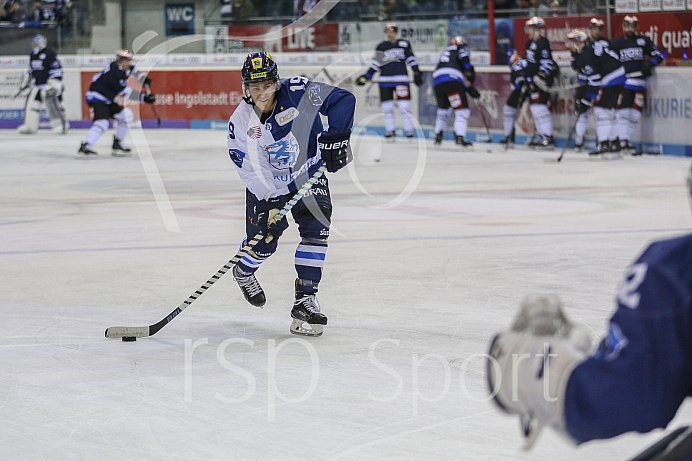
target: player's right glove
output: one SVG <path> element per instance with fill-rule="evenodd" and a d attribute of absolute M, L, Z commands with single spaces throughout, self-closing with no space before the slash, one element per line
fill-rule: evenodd
<path fill-rule="evenodd" d="M 355 84 L 358 86 L 362 86 L 366 84 L 369 80 L 369 79 L 366 74 L 364 74 L 360 76 L 355 80 Z"/>
<path fill-rule="evenodd" d="M 413 77 L 415 85 L 420 87 L 423 83 L 423 81 L 422 72 L 419 70 L 414 70 L 413 73 Z"/>
<path fill-rule="evenodd" d="M 148 93 L 143 93 L 141 97 L 141 101 L 146 103 L 149 104 L 154 104 L 156 100 L 156 96 L 154 94 Z"/>
<path fill-rule="evenodd" d="M 655 65 L 651 60 L 644 60 L 642 63 L 641 70 L 642 74 L 644 77 L 648 77 L 652 75 Z"/>
<path fill-rule="evenodd" d="M 257 214 L 257 224 L 262 234 L 266 236 L 265 241 L 268 243 L 274 239 L 278 239 L 289 226 L 288 222 L 285 216 L 279 220 L 276 219 L 278 214 L 285 204 L 285 200 L 283 196 L 258 201 L 255 210 Z"/>
<path fill-rule="evenodd" d="M 351 131 L 347 132 L 334 134 L 330 133 L 322 133 L 318 139 L 318 146 L 321 152 L 321 156 L 328 172 L 334 173 L 348 164 L 353 158 L 350 142 Z"/>
<path fill-rule="evenodd" d="M 474 99 L 476 99 L 480 98 L 480 92 L 474 87 L 468 87 L 466 90 L 469 96 L 470 96 Z"/>

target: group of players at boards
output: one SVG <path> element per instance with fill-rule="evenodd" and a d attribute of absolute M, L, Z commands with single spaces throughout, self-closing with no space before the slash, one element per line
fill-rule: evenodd
<path fill-rule="evenodd" d="M 652 74 L 652 69 L 663 62 L 664 57 L 649 38 L 638 33 L 638 20 L 636 16 L 625 16 L 623 24 L 624 35 L 611 41 L 603 38 L 605 23 L 597 18 L 591 19 L 589 30 L 575 29 L 569 32 L 567 41 L 571 54 L 571 66 L 578 74 L 579 85 L 575 95 L 576 120 L 573 132 L 574 149 L 580 151 L 583 147 L 589 112 L 593 111 L 598 146 L 590 155 L 624 151 L 634 153 L 632 140 L 640 119 L 645 99 L 645 79 Z M 539 17 L 533 17 L 525 22 L 525 29 L 529 37 L 523 58 L 515 53 L 511 58 L 510 83 L 513 89 L 503 108 L 504 137 L 500 142 L 508 147 L 514 144 L 517 113 L 527 100 L 535 123 L 535 134 L 528 142 L 529 148 L 554 149 L 553 126 L 551 112 L 551 90 L 559 73 L 559 68 L 552 55 L 551 45 L 545 36 L 545 20 Z M 438 107 L 434 129 L 436 146 L 442 143 L 449 118 L 452 113 L 455 144 L 465 147 L 473 145 L 465 139 L 470 113 L 468 96 L 477 100 L 481 95 L 474 85 L 476 76 L 467 42 L 462 36 L 456 36 L 442 53 L 432 74 L 435 98 Z M 362 85 L 371 80 L 376 72 L 380 72 L 379 83 L 381 108 L 384 114 L 386 139 L 395 137 L 394 104 L 395 96 L 402 115 L 405 135 L 413 138 L 413 124 L 411 120 L 409 82 L 406 65 L 413 69 L 414 84 L 421 86 L 423 80 L 414 54 L 408 41 L 397 38 L 398 27 L 394 22 L 385 26 L 387 39 L 378 45 L 370 69 L 356 79 L 356 85 Z"/>

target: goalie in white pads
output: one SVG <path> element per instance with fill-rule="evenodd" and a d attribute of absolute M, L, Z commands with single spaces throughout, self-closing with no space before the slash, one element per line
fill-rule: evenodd
<path fill-rule="evenodd" d="M 553 295 L 534 295 L 526 298 L 517 317 L 509 330 L 497 334 L 491 341 L 487 365 L 488 386 L 495 402 L 506 413 L 520 415 L 528 437 L 527 442 L 532 442 L 543 425 L 551 426 L 576 444 L 596 439 L 608 439 L 630 431 L 643 433 L 667 426 L 685 399 L 692 393 L 692 233 L 683 236 L 652 243 L 626 271 L 618 289 L 616 310 L 610 319 L 608 334 L 595 351 L 590 352 L 586 334 L 565 317 L 557 297 Z M 675 459 L 692 459 L 692 452 L 685 457 Z M 692 176 L 687 182 L 692 192 Z"/>
<path fill-rule="evenodd" d="M 302 76 L 280 80 L 277 64 L 267 52 L 256 52 L 247 56 L 241 72 L 244 98 L 229 119 L 227 144 L 229 155 L 246 187 L 246 237 L 241 246 L 261 232 L 265 237 L 233 267 L 233 275 L 247 301 L 258 308 L 266 302 L 265 294 L 255 276 L 256 269 L 277 250 L 278 240 L 289 225 L 286 217 L 276 221 L 275 217 L 301 185 L 324 164 L 329 172 L 335 172 L 345 166 L 352 158 L 349 142 L 355 112 L 355 97 L 348 91 L 325 84 L 313 82 Z M 332 209 L 328 180 L 323 175 L 291 210 L 301 238 L 295 253 L 295 268 L 298 276 L 295 283 L 295 299 L 291 313 L 293 320 L 290 331 L 295 334 L 320 336 L 328 318 L 322 313 L 316 296 L 326 254 Z M 325 131 L 319 115 L 327 116 L 329 128 Z"/>
<path fill-rule="evenodd" d="M 29 57 L 28 83 L 22 89 L 27 87 L 31 88 L 26 100 L 24 123 L 18 127 L 18 132 L 22 134 L 35 134 L 39 128 L 41 102 L 45 104 L 50 119 L 53 132 L 65 135 L 69 131 L 69 126 L 62 103 L 62 95 L 64 91 L 63 76 L 63 69 L 54 51 L 47 46 L 47 38 L 42 35 L 36 35 L 32 41 L 32 51 Z"/>

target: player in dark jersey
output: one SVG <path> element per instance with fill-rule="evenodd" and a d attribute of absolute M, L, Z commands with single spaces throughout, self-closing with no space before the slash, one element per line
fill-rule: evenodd
<path fill-rule="evenodd" d="M 666 59 L 649 37 L 638 33 L 638 18 L 633 15 L 627 15 L 623 20 L 623 27 L 624 35 L 614 39 L 611 43 L 611 49 L 618 54 L 620 60 L 623 64 L 627 75 L 627 79 L 621 92 L 616 110 L 617 126 L 617 131 L 620 147 L 627 152 L 634 153 L 632 139 L 639 123 L 646 99 L 646 79 L 652 75 L 653 68 L 661 64 Z"/>
<path fill-rule="evenodd" d="M 617 307 L 610 319 L 608 333 L 595 352 L 590 353 L 588 337 L 584 330 L 567 319 L 556 295 L 531 295 L 525 299 L 510 329 L 495 336 L 490 345 L 488 364 L 488 384 L 494 400 L 504 412 L 519 415 L 533 440 L 543 425 L 551 426 L 577 444 L 596 439 L 607 439 L 632 431 L 643 433 L 666 426 L 686 398 L 692 394 L 692 257 L 692 233 L 682 236 L 652 243 L 625 271 L 617 293 Z M 688 177 L 688 188 L 692 199 L 692 170 Z M 692 459 L 689 450 L 686 455 L 675 459 Z"/>
<path fill-rule="evenodd" d="M 554 149 L 553 128 L 551 112 L 551 97 L 548 89 L 552 86 L 559 71 L 557 64 L 553 59 L 550 43 L 545 36 L 545 22 L 543 18 L 537 17 L 532 17 L 525 23 L 525 28 L 529 36 L 529 40 L 526 45 L 526 53 L 525 58 L 527 62 L 525 72 L 530 108 L 535 122 L 536 136 L 527 144 L 531 147 L 546 149 Z"/>
<path fill-rule="evenodd" d="M 408 41 L 401 39 L 397 39 L 398 27 L 396 23 L 389 23 L 384 27 L 387 39 L 377 46 L 375 55 L 367 72 L 356 79 L 356 85 L 363 85 L 372 79 L 375 73 L 380 72 L 379 80 L 380 100 L 385 122 L 386 138 L 393 139 L 395 134 L 394 98 L 396 94 L 397 104 L 402 116 L 406 136 L 412 138 L 414 134 L 414 126 L 411 118 L 410 101 L 410 79 L 407 72 L 407 65 L 412 68 L 413 72 L 414 83 L 419 87 L 422 83 L 422 73 L 419 69 L 417 60 Z"/>
<path fill-rule="evenodd" d="M 619 150 L 616 141 L 615 107 L 621 90 L 626 78 L 624 69 L 617 56 L 609 47 L 607 41 L 601 40 L 593 42 L 589 40 L 586 32 L 580 29 L 574 29 L 567 34 L 567 43 L 571 51 L 572 67 L 584 76 L 588 85 L 599 88 L 598 94 L 593 105 L 593 110 L 598 146 L 590 155 L 608 154 Z"/>
<path fill-rule="evenodd" d="M 39 127 L 41 101 L 45 104 L 50 119 L 53 132 L 63 134 L 68 132 L 69 126 L 62 102 L 62 95 L 64 91 L 63 76 L 63 70 L 55 52 L 47 46 L 47 38 L 42 35 L 36 35 L 32 41 L 32 51 L 29 56 L 29 67 L 28 76 L 29 80 L 27 84 L 32 89 L 26 99 L 24 123 L 18 127 L 18 132 L 22 134 L 33 134 L 37 132 Z"/>
<path fill-rule="evenodd" d="M 112 156 L 123 156 L 130 155 L 131 149 L 125 145 L 123 141 L 134 119 L 134 115 L 131 109 L 124 107 L 126 99 L 132 98 L 152 105 L 156 100 L 155 96 L 149 92 L 138 92 L 128 85 L 128 79 L 132 76 L 136 78 L 139 74 L 134 65 L 132 53 L 126 49 L 122 49 L 116 52 L 115 60 L 102 71 L 94 76 L 91 84 L 86 94 L 86 102 L 91 108 L 93 123 L 78 151 L 77 158 L 95 158 L 98 154 L 92 147 L 109 127 L 109 120 L 114 118 L 117 122 L 116 133 L 113 138 L 112 149 Z M 148 89 L 151 79 L 144 75 L 143 88 Z"/>
<path fill-rule="evenodd" d="M 355 112 L 355 97 L 348 91 L 322 83 L 312 82 L 302 75 L 280 80 L 277 64 L 267 52 L 248 54 L 242 69 L 244 98 L 229 119 L 228 152 L 241 178 L 246 183 L 246 238 L 243 245 L 261 231 L 268 238 L 261 241 L 233 267 L 233 275 L 248 302 L 257 307 L 262 307 L 266 301 L 265 295 L 254 274 L 261 264 L 276 251 L 279 238 L 288 225 L 286 217 L 275 223 L 273 218 L 301 186 L 324 164 L 329 172 L 334 172 L 344 167 L 352 158 L 349 142 Z M 295 300 L 291 314 L 294 321 L 290 329 L 292 333 L 315 336 L 322 334 L 328 318 L 322 313 L 316 296 L 327 249 L 332 209 L 328 180 L 323 176 L 291 210 L 301 237 L 295 253 L 295 266 L 298 277 L 295 284 Z M 324 130 L 320 115 L 327 116 L 328 130 Z"/>
<path fill-rule="evenodd" d="M 441 53 L 437 66 L 433 73 L 434 90 L 438 108 L 434 130 L 435 134 L 434 144 L 438 145 L 442 143 L 449 116 L 453 110 L 454 116 L 454 123 L 455 143 L 463 147 L 469 147 L 473 144 L 465 140 L 470 112 L 467 94 L 473 98 L 481 97 L 478 91 L 473 85 L 475 81 L 475 71 L 470 62 L 470 54 L 467 42 L 462 36 L 457 36 L 452 39 L 449 47 Z"/>

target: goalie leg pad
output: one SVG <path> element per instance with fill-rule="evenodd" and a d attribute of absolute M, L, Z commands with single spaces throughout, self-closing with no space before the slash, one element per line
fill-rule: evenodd
<path fill-rule="evenodd" d="M 40 118 L 40 107 L 41 103 L 39 87 L 33 87 L 26 100 L 24 123 L 19 126 L 16 130 L 21 134 L 33 134 L 38 131 Z"/>

